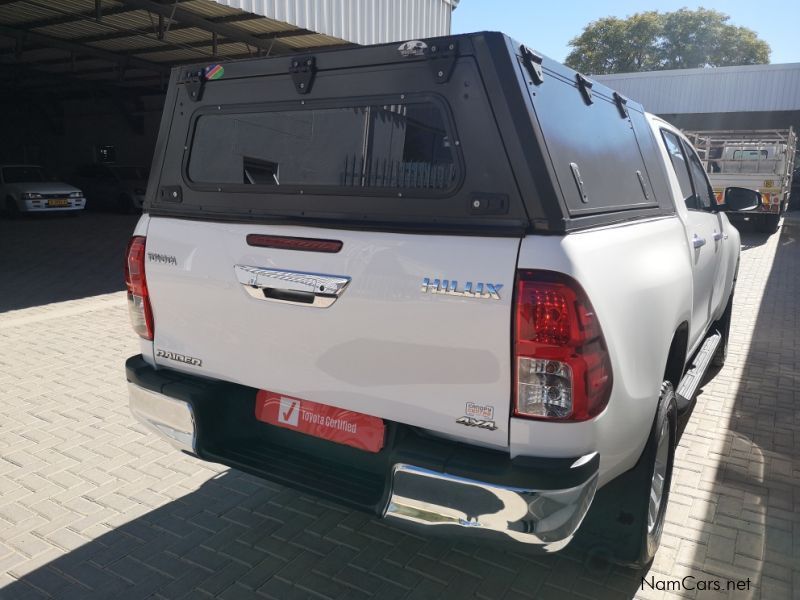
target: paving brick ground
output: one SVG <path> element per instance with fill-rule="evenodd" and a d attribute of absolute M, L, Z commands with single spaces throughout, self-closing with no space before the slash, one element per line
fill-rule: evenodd
<path fill-rule="evenodd" d="M 677 455 L 674 485 L 662 547 L 646 578 L 658 587 L 673 587 L 672 593 L 651 589 L 632 573 L 586 561 L 584 549 L 574 545 L 558 556 L 531 558 L 480 547 L 418 538 L 368 517 L 178 453 L 135 424 L 128 411 L 122 363 L 138 347 L 129 328 L 121 282 L 121 256 L 134 220 L 125 216 L 87 214 L 75 219 L 0 221 L 0 599 L 35 598 L 277 598 L 588 598 L 673 597 L 778 599 L 800 597 L 800 357 L 798 348 L 800 280 L 800 221 L 786 222 L 780 235 L 746 233 L 735 306 L 733 336 L 728 363 L 704 389 L 684 432 Z M 675 590 L 676 581 L 688 575 L 687 583 L 751 579 L 750 590 L 730 592 Z"/>

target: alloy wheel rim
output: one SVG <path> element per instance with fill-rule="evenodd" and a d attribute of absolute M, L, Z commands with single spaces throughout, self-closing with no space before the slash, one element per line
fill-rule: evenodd
<path fill-rule="evenodd" d="M 651 480 L 650 492 L 648 508 L 648 518 L 647 523 L 648 529 L 648 533 L 652 534 L 657 527 L 659 514 L 663 500 L 669 454 L 669 444 L 668 419 L 665 418 L 660 428 L 654 468 Z"/>

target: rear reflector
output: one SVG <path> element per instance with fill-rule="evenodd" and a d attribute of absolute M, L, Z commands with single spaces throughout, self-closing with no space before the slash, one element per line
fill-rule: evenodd
<path fill-rule="evenodd" d="M 330 253 L 336 253 L 340 251 L 343 245 L 342 241 L 308 238 L 255 234 L 249 234 L 246 239 L 249 246 L 304 251 Z"/>
<path fill-rule="evenodd" d="M 145 274 L 145 248 L 146 238 L 142 236 L 134 236 L 130 239 L 126 253 L 125 274 L 129 312 L 131 323 L 136 333 L 141 337 L 147 340 L 154 340 L 154 323 Z"/>
<path fill-rule="evenodd" d="M 612 380 L 610 361 L 601 329 L 594 310 L 582 287 L 574 280 L 565 275 L 547 271 L 519 270 L 516 293 L 515 359 L 515 416 L 551 420 L 576 421 L 589 419 L 599 414 L 606 406 L 610 395 Z"/>

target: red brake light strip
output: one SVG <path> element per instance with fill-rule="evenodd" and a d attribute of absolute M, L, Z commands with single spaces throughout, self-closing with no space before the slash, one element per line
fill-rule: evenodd
<path fill-rule="evenodd" d="M 248 234 L 246 239 L 249 246 L 291 250 L 330 253 L 337 253 L 341 250 L 343 243 L 337 240 L 332 240 L 283 236 L 256 234 Z"/>

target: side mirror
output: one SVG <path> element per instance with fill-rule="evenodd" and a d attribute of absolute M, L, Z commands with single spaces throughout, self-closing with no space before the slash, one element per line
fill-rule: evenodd
<path fill-rule="evenodd" d="M 762 202 L 762 196 L 760 192 L 751 189 L 738 187 L 727 187 L 724 193 L 724 203 L 719 207 L 723 211 L 730 212 L 749 211 L 754 210 L 760 206 Z"/>

